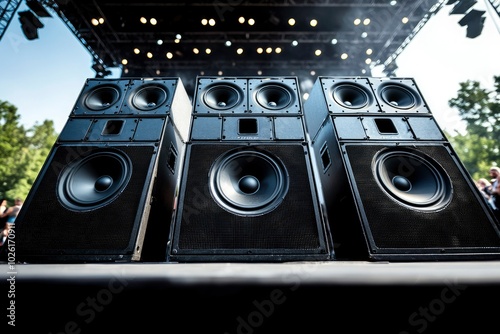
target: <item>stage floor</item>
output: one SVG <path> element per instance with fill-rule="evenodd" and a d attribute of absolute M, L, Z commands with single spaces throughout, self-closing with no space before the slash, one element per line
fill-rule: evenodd
<path fill-rule="evenodd" d="M 360 332 L 401 333 L 426 333 L 463 332 L 464 328 L 473 328 L 475 332 L 485 333 L 497 328 L 500 311 L 500 261 L 390 263 L 386 262 L 331 262 L 259 263 L 124 263 L 102 264 L 17 264 L 11 268 L 5 263 L 0 265 L 1 292 L 7 299 L 4 309 L 7 315 L 3 321 L 7 323 L 10 312 L 14 312 L 17 330 L 37 329 L 36 333 L 131 333 L 134 326 L 139 326 L 139 333 L 274 333 L 349 333 Z M 7 309 L 14 300 L 14 311 Z"/>

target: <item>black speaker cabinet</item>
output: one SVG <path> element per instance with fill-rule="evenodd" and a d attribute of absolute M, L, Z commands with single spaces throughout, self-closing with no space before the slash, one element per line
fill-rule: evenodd
<path fill-rule="evenodd" d="M 190 140 L 187 145 L 178 206 L 169 251 L 169 261 L 176 262 L 240 261 L 250 262 L 261 261 L 270 262 L 312 260 L 329 260 L 333 258 L 329 234 L 318 199 L 312 172 L 309 150 L 305 138 L 301 104 L 296 78 L 266 78 L 198 77 Z"/>
<path fill-rule="evenodd" d="M 338 259 L 392 260 L 397 261 L 477 259 L 500 259 L 500 234 L 497 224 L 484 200 L 478 192 L 470 176 L 455 153 L 431 114 L 413 79 L 407 78 L 357 78 L 319 77 L 314 85 L 309 98 L 304 104 L 304 110 L 316 179 L 322 195 L 332 233 L 335 253 Z"/>
<path fill-rule="evenodd" d="M 165 261 L 169 232 L 182 165 L 188 129 L 180 128 L 173 122 L 174 118 L 191 117 L 191 103 L 181 81 L 175 78 L 155 78 L 151 79 L 88 80 L 76 104 L 100 110 L 96 117 L 71 114 L 57 140 L 25 202 L 16 222 L 16 254 L 19 260 L 27 262 L 50 262 Z M 129 100 L 139 111 L 127 113 L 123 108 L 130 108 Z M 102 112 L 110 107 L 113 112 Z M 142 117 L 142 112 L 149 113 Z"/>

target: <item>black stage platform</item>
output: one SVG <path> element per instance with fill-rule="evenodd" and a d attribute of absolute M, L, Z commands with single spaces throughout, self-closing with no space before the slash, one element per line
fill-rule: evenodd
<path fill-rule="evenodd" d="M 2 295 L 8 299 L 4 305 L 4 324 L 9 321 L 9 302 L 15 301 L 15 329 L 25 332 L 29 329 L 34 333 L 245 333 L 350 333 L 366 331 L 384 333 L 451 333 L 470 328 L 479 333 L 496 332 L 498 323 L 500 288 L 500 261 L 423 262 L 401 263 L 352 261 L 332 261 L 328 262 L 261 263 L 188 263 L 38 264 L 17 264 L 11 269 L 5 263 L 0 266 Z"/>

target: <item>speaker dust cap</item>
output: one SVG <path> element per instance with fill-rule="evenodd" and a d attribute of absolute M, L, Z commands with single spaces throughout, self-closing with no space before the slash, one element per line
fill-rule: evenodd
<path fill-rule="evenodd" d="M 93 210 L 106 205 L 114 200 L 123 190 L 130 179 L 132 172 L 132 166 L 131 162 L 127 156 L 116 150 L 99 150 L 88 155 L 69 164 L 62 172 L 59 178 L 57 186 L 57 195 L 62 205 L 71 210 L 78 211 L 86 211 Z"/>
<path fill-rule="evenodd" d="M 401 149 L 387 149 L 379 152 L 374 158 L 372 165 L 374 175 L 377 182 L 384 191 L 395 200 L 403 205 L 417 210 L 430 211 L 436 211 L 441 209 L 448 205 L 452 197 L 452 183 L 446 171 L 432 158 L 422 153 L 411 150 Z"/>
<path fill-rule="evenodd" d="M 210 183 L 210 191 L 217 204 L 229 212 L 242 216 L 257 216 L 265 214 L 275 209 L 283 200 L 288 190 L 288 173 L 280 159 L 268 152 L 247 148 L 228 151 L 217 159 L 212 166 L 209 173 Z"/>

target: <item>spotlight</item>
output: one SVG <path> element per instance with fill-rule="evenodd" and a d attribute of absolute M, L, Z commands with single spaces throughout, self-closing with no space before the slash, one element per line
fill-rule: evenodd
<path fill-rule="evenodd" d="M 21 24 L 22 31 L 28 40 L 33 40 L 38 38 L 38 29 L 44 27 L 40 20 L 30 11 L 23 11 L 19 13 L 19 20 Z"/>
<path fill-rule="evenodd" d="M 471 7 L 477 3 L 477 1 L 475 0 L 460 0 L 453 8 L 450 13 L 451 14 L 465 14 Z"/>
<path fill-rule="evenodd" d="M 483 15 L 486 11 L 479 11 L 473 9 L 462 18 L 458 23 L 462 26 L 467 26 L 466 37 L 470 38 L 474 38 L 480 35 L 484 26 L 485 18 Z"/>
<path fill-rule="evenodd" d="M 453 9 L 450 11 L 450 15 L 455 14 L 465 14 L 462 18 L 458 23 L 462 26 L 467 26 L 466 37 L 470 38 L 474 38 L 480 35 L 484 26 L 485 19 L 486 19 L 483 15 L 486 11 L 471 9 L 477 2 L 477 0 L 449 0 L 445 5 L 454 5 Z"/>

